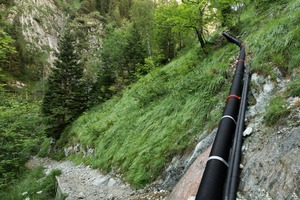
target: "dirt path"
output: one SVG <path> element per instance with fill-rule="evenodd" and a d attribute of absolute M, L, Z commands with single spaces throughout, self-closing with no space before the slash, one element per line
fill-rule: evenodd
<path fill-rule="evenodd" d="M 169 193 L 164 191 L 158 192 L 147 191 L 139 190 L 138 191 L 133 188 L 128 184 L 124 183 L 121 179 L 114 177 L 110 174 L 104 175 L 99 170 L 93 169 L 89 166 L 86 166 L 82 164 L 76 166 L 70 161 L 60 161 L 60 162 L 47 158 L 32 157 L 27 164 L 27 167 L 32 169 L 40 165 L 42 165 L 45 169 L 45 173 L 49 174 L 51 170 L 56 169 L 61 170 L 62 174 L 58 178 L 58 182 L 63 193 L 69 194 L 66 200 L 75 200 L 79 199 L 90 200 L 134 200 L 156 200 L 163 199 Z"/>
<path fill-rule="evenodd" d="M 66 161 L 58 162 L 54 160 L 47 158 L 40 158 L 34 157 L 27 163 L 28 167 L 32 168 L 40 165 L 44 166 L 46 174 L 50 173 L 51 170 L 56 169 L 60 169 L 62 173 L 58 178 L 59 184 L 63 192 L 68 194 L 67 200 L 85 199 L 90 200 L 97 200 L 101 199 L 106 200 L 112 200 L 123 199 L 135 195 L 136 191 L 127 184 L 123 183 L 120 179 L 113 177 L 110 174 L 104 175 L 98 170 L 92 169 L 88 166 L 80 165 L 76 166 L 70 161 Z"/>

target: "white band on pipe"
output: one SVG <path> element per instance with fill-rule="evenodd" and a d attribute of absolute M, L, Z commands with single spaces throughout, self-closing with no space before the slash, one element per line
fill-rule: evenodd
<path fill-rule="evenodd" d="M 221 119 L 225 118 L 229 118 L 233 120 L 236 125 L 237 123 L 236 121 L 232 116 L 228 115 L 224 115 Z"/>
<path fill-rule="evenodd" d="M 225 164 L 228 168 L 229 166 L 228 162 L 226 162 L 222 157 L 216 156 L 210 156 L 207 161 L 212 160 L 218 160 Z"/>

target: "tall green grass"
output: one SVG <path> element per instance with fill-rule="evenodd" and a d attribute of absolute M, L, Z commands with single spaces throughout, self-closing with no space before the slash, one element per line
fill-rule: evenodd
<path fill-rule="evenodd" d="M 300 60 L 299 54 L 300 42 L 300 2 L 296 0 L 286 1 L 284 3 L 280 2 L 269 4 L 269 8 L 258 14 L 256 9 L 252 6 L 242 15 L 243 27 L 243 31 L 245 34 L 245 41 L 251 53 L 253 64 L 253 69 L 265 75 L 272 75 L 273 68 L 277 67 L 282 73 L 284 75 L 290 74 L 291 70 L 299 66 Z"/>
<path fill-rule="evenodd" d="M 68 134 L 73 137 L 71 141 L 91 146 L 96 150 L 94 157 L 80 159 L 88 163 L 100 168 L 108 172 L 113 169 L 124 174 L 124 178 L 137 187 L 141 187 L 157 178 L 157 177 L 174 156 L 194 147 L 196 139 L 203 130 L 213 128 L 220 117 L 225 96 L 231 83 L 231 75 L 227 69 L 237 49 L 231 44 L 206 57 L 200 54 L 200 50 L 196 48 L 163 68 L 155 70 L 124 91 L 122 95 L 116 96 L 111 100 L 102 105 L 95 107 L 80 117 L 72 126 Z"/>
<path fill-rule="evenodd" d="M 232 70 L 228 69 L 229 65 L 234 62 L 234 57 L 239 52 L 235 45 L 229 44 L 205 55 L 201 54 L 199 48 L 192 49 L 163 68 L 153 70 L 147 75 L 104 104 L 95 107 L 83 114 L 70 128 L 66 134 L 70 145 L 79 142 L 84 146 L 88 145 L 96 150 L 94 155 L 85 157 L 77 156 L 72 157 L 79 162 L 83 161 L 107 172 L 112 170 L 122 173 L 125 179 L 138 188 L 156 179 L 175 155 L 182 155 L 193 148 L 197 137 L 205 130 L 209 130 L 218 124 L 224 104 L 224 99 L 228 93 L 232 78 Z M 300 59 L 298 55 L 300 32 L 299 26 L 300 18 L 300 5 L 299 1 L 294 0 L 280 5 L 280 1 L 276 2 L 269 8 L 257 15 L 257 8 L 251 5 L 247 7 L 241 18 L 243 38 L 247 46 L 247 53 L 252 61 L 252 71 L 275 77 L 272 68 L 277 67 L 285 76 L 298 66 Z M 273 99 L 265 117 L 267 123 L 272 124 L 288 113 L 282 106 L 286 102 L 282 99 Z"/>
<path fill-rule="evenodd" d="M 295 96 L 300 96 L 300 78 L 299 71 L 295 73 L 297 73 L 297 74 L 294 78 L 288 85 L 287 90 L 288 88 L 287 93 L 290 96 L 297 97 Z"/>
<path fill-rule="evenodd" d="M 280 95 L 273 97 L 270 101 L 266 109 L 266 112 L 264 117 L 266 124 L 270 126 L 274 125 L 279 122 L 283 120 L 283 118 L 287 117 L 290 113 L 290 110 L 286 107 L 288 107 L 288 105 L 283 96 L 278 96 Z"/>

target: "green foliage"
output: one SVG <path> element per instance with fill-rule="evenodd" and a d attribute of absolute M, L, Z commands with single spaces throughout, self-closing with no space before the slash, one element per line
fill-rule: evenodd
<path fill-rule="evenodd" d="M 56 193 L 56 189 L 55 185 L 56 183 L 55 176 L 59 176 L 61 174 L 60 170 L 55 170 L 51 171 L 49 175 L 46 176 L 43 171 L 43 169 L 41 166 L 36 168 L 33 171 L 27 172 L 27 174 L 19 179 L 14 185 L 10 187 L 6 190 L 0 190 L 0 194 L 3 199 L 8 200 L 24 200 L 25 198 L 29 198 L 33 200 L 37 200 L 54 199 Z"/>
<path fill-rule="evenodd" d="M 41 121 L 41 117 L 39 113 L 39 106 L 35 104 L 22 103 L 15 100 L 10 100 L 6 98 L 6 102 L 2 101 L 2 103 L 0 106 L 0 134 L 1 138 L 0 157 L 0 188 L 2 189 L 8 186 L 13 180 L 17 178 L 19 174 L 23 171 L 24 164 L 30 156 L 38 151 L 39 145 L 43 137 L 45 127 Z"/>
<path fill-rule="evenodd" d="M 10 35 L 9 35 L 1 29 L 0 30 L 0 62 L 6 62 L 7 60 L 8 54 L 12 54 L 17 52 L 16 51 L 13 45 L 14 41 L 15 42 L 11 37 Z"/>
<path fill-rule="evenodd" d="M 92 12 L 96 11 L 96 0 L 83 0 L 81 3 L 80 7 L 78 11 L 82 14 L 88 14 Z"/>
<path fill-rule="evenodd" d="M 266 109 L 266 112 L 264 118 L 267 125 L 272 126 L 270 125 L 274 125 L 279 122 L 280 122 L 280 120 L 288 116 L 290 112 L 290 111 L 287 107 L 287 103 L 282 96 L 276 96 L 270 100 L 270 102 Z"/>
<path fill-rule="evenodd" d="M 182 3 L 177 3 L 176 1 L 172 1 L 164 4 L 160 4 L 155 11 L 155 18 L 158 25 L 157 31 L 160 32 L 165 30 L 164 37 L 173 40 L 173 47 L 171 47 L 171 50 L 175 48 L 176 44 L 182 45 L 182 41 L 183 36 L 189 35 L 194 32 L 201 47 L 204 48 L 207 42 L 206 43 L 205 33 L 214 26 L 220 24 L 225 26 L 231 23 L 231 25 L 233 20 L 228 16 L 235 11 L 230 7 L 237 4 L 240 1 L 214 1 L 198 0 L 194 1 L 186 0 Z M 218 15 L 222 15 L 222 19 L 220 20 Z M 158 38 L 162 39 L 162 36 L 158 36 Z M 177 40 L 175 44 L 174 39 Z M 222 21 L 221 23 L 218 21 Z"/>
<path fill-rule="evenodd" d="M 289 74 L 293 68 L 298 67 L 299 61 L 300 61 L 299 56 L 297 56 L 300 43 L 298 39 L 300 35 L 299 27 L 300 13 L 299 1 L 292 1 L 288 4 L 270 4 L 268 12 L 258 15 L 256 10 L 252 8 L 249 9 L 247 13 L 242 16 L 245 26 L 246 24 L 248 35 L 245 40 L 249 42 L 249 48 L 252 53 L 253 61 L 253 69 L 258 72 L 260 72 L 265 75 L 269 75 L 273 67 L 276 67 L 285 75 Z"/>
<path fill-rule="evenodd" d="M 110 1 L 108 0 L 96 0 L 96 9 L 103 15 L 107 14 L 109 11 L 109 7 Z"/>
<path fill-rule="evenodd" d="M 163 5 L 159 5 L 155 11 L 154 16 L 154 18 L 156 26 L 154 26 L 155 47 L 158 49 L 154 52 L 154 56 L 156 56 L 155 54 L 162 54 L 163 60 L 162 58 L 162 63 L 166 63 L 175 57 L 175 53 L 176 43 L 177 40 L 180 40 L 180 34 L 175 34 L 172 30 L 172 25 L 171 27 L 169 20 L 168 16 L 171 17 L 171 12 L 175 12 L 177 5 L 178 7 L 177 3 L 174 2 L 169 4 Z M 175 15 L 177 15 L 176 12 Z"/>
<path fill-rule="evenodd" d="M 233 49 L 229 46 L 217 51 L 206 58 L 199 53 L 199 48 L 195 48 L 185 55 L 161 69 L 154 69 L 147 75 L 143 77 L 135 84 L 131 85 L 130 89 L 123 91 L 122 96 L 116 96 L 110 100 L 96 107 L 92 108 L 75 121 L 68 132 L 68 138 L 69 144 L 80 142 L 83 146 L 88 145 L 96 150 L 95 157 L 76 158 L 76 159 L 100 168 L 108 172 L 112 169 L 118 170 L 131 183 L 137 187 L 141 187 L 157 178 L 165 166 L 175 154 L 180 154 L 192 144 L 199 133 L 205 129 L 214 127 L 221 114 L 221 109 L 215 109 L 217 105 L 225 103 L 222 91 L 227 91 L 229 83 L 226 70 L 229 63 L 228 58 L 232 57 Z"/>
<path fill-rule="evenodd" d="M 100 52 L 102 62 L 102 71 L 100 71 L 100 79 L 102 76 L 102 80 L 100 80 L 105 88 L 111 88 L 115 92 L 119 91 L 126 85 L 135 81 L 138 73 L 145 73 L 141 70 L 137 70 L 140 66 L 144 65 L 144 60 L 146 56 L 146 51 L 142 43 L 142 37 L 138 31 L 136 25 L 128 23 L 121 28 L 110 29 L 110 31 L 107 35 L 103 40 L 103 48 Z M 106 78 L 107 82 L 104 82 Z"/>
<path fill-rule="evenodd" d="M 300 77 L 298 74 L 288 85 L 287 90 L 288 88 L 288 96 L 294 96 L 292 97 L 300 96 Z"/>
<path fill-rule="evenodd" d="M 156 8 L 156 4 L 154 1 L 140 0 L 134 0 L 130 11 L 130 20 L 136 27 L 136 29 L 141 36 L 142 36 L 141 41 L 141 42 L 145 49 L 147 48 L 147 56 L 153 56 L 154 44 L 153 44 L 156 39 L 153 34 L 154 28 L 154 12 Z"/>
<path fill-rule="evenodd" d="M 44 141 L 41 143 L 39 151 L 37 155 L 39 157 L 45 157 L 49 155 L 49 152 L 48 152 L 51 146 L 51 139 L 49 138 L 44 138 Z"/>
<path fill-rule="evenodd" d="M 46 90 L 45 95 L 43 101 L 42 110 L 46 120 L 46 124 L 48 125 L 47 135 L 55 138 L 59 138 L 61 133 L 65 126 L 75 119 L 85 108 L 86 102 L 86 98 L 83 92 L 85 88 L 82 88 L 83 84 L 82 80 L 83 74 L 83 68 L 79 62 L 80 58 L 79 54 L 75 50 L 75 39 L 68 30 L 61 39 L 59 45 L 59 53 L 56 61 L 55 62 L 55 67 L 52 74 L 48 77 L 48 81 Z"/>

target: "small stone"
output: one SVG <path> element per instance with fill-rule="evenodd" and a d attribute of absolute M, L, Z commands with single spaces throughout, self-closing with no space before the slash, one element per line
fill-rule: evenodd
<path fill-rule="evenodd" d="M 78 195 L 78 199 L 84 199 L 85 198 L 85 194 L 82 192 L 81 191 Z"/>
<path fill-rule="evenodd" d="M 111 178 L 110 178 L 107 185 L 110 187 L 114 186 L 117 182 L 115 179 Z"/>
<path fill-rule="evenodd" d="M 239 166 L 240 169 L 243 169 L 244 167 L 243 163 L 242 165 L 241 163 Z"/>
<path fill-rule="evenodd" d="M 252 128 L 251 127 L 247 127 L 247 128 L 243 133 L 243 135 L 244 137 L 250 135 L 252 132 Z"/>
<path fill-rule="evenodd" d="M 22 196 L 24 196 L 28 194 L 27 190 L 26 192 L 24 192 L 23 191 Z"/>
<path fill-rule="evenodd" d="M 36 193 L 36 194 L 40 194 L 44 191 L 39 191 L 37 192 Z"/>
<path fill-rule="evenodd" d="M 25 200 L 30 200 L 30 198 L 28 197 L 26 197 Z"/>
<path fill-rule="evenodd" d="M 106 176 L 99 176 L 95 178 L 91 183 L 91 184 L 95 186 L 100 186 L 98 185 L 104 184 L 108 182 L 108 177 Z"/>
<path fill-rule="evenodd" d="M 187 199 L 190 200 L 195 200 L 195 196 L 191 196 Z"/>

